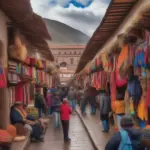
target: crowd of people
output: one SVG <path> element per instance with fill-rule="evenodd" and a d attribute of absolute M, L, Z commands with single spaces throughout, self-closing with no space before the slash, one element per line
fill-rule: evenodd
<path fill-rule="evenodd" d="M 38 119 L 28 114 L 26 110 L 26 106 L 23 106 L 21 102 L 16 102 L 12 108 L 10 113 L 11 123 L 16 126 L 21 124 L 26 129 L 31 132 L 31 140 L 38 142 L 44 141 L 44 135 L 47 125 L 43 118 L 43 116 L 47 115 L 51 118 L 53 118 L 54 128 L 56 129 L 61 127 L 63 128 L 64 140 L 66 142 L 70 142 L 69 131 L 69 125 L 70 115 L 76 115 L 75 111 L 76 109 L 76 105 L 79 104 L 82 115 L 86 117 L 86 109 L 89 105 L 91 109 L 91 115 L 95 115 L 98 109 L 103 128 L 103 131 L 106 135 L 110 129 L 110 114 L 112 114 L 109 84 L 105 87 L 105 90 L 97 91 L 93 88 L 87 86 L 87 89 L 83 89 L 80 87 L 76 88 L 76 89 L 72 87 L 68 88 L 53 88 L 48 90 L 45 98 L 41 93 L 39 88 L 36 89 L 35 100 L 35 106 L 38 111 Z M 149 132 L 143 132 L 139 130 L 134 127 L 134 123 L 132 117 L 124 115 L 124 113 L 118 111 L 118 116 L 122 115 L 119 120 L 118 125 L 118 132 L 115 132 L 112 138 L 108 142 L 105 148 L 107 150 L 146 150 L 146 145 L 148 144 L 147 140 L 150 136 Z"/>

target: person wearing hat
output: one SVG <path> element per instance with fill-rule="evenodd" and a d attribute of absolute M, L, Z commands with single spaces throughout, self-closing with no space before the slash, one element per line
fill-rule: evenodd
<path fill-rule="evenodd" d="M 63 103 L 60 108 L 60 112 L 62 125 L 63 129 L 64 139 L 65 142 L 69 142 L 71 140 L 68 135 L 69 129 L 69 125 L 70 115 L 72 112 L 72 110 L 67 99 L 65 99 L 67 98 L 63 99 Z"/>
<path fill-rule="evenodd" d="M 126 115 L 122 117 L 121 122 L 120 121 L 121 127 L 122 129 L 114 134 L 112 138 L 110 139 L 106 145 L 105 150 L 126 150 L 124 149 L 129 150 L 127 149 L 134 150 L 145 150 L 145 146 L 141 143 L 141 140 L 142 132 L 134 128 L 134 124 L 131 116 L 128 116 Z"/>
<path fill-rule="evenodd" d="M 31 138 L 37 141 L 38 142 L 43 141 L 43 136 L 42 138 L 43 130 L 43 129 L 40 123 L 33 119 L 33 120 L 29 118 L 27 112 L 25 111 L 21 102 L 17 102 L 14 104 L 15 105 L 11 107 L 10 115 L 11 123 L 14 125 L 19 124 L 24 126 L 24 128 L 28 129 L 31 133 Z"/>

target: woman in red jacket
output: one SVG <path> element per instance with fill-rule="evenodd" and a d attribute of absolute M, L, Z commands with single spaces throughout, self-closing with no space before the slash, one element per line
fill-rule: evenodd
<path fill-rule="evenodd" d="M 72 112 L 72 110 L 68 103 L 68 101 L 69 100 L 65 99 L 64 98 L 63 103 L 60 108 L 60 112 L 62 125 L 63 129 L 64 139 L 65 142 L 69 142 L 71 140 L 68 136 L 69 126 L 70 115 Z"/>

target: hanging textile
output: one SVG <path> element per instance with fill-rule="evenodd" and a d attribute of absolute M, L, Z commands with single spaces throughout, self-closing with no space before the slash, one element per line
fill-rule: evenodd
<path fill-rule="evenodd" d="M 142 98 L 139 103 L 137 111 L 138 117 L 142 120 L 147 120 L 148 119 L 147 114 L 147 110 L 145 108 L 145 100 Z"/>
<path fill-rule="evenodd" d="M 114 71 L 115 72 L 111 72 L 110 79 L 110 83 L 111 97 L 111 104 L 113 111 L 115 109 L 115 105 L 116 95 L 116 72 Z"/>
<path fill-rule="evenodd" d="M 134 63 L 134 67 L 141 67 L 146 68 L 147 66 L 146 62 L 147 56 L 146 55 L 147 47 L 147 43 L 146 42 L 141 44 L 136 48 Z"/>
<path fill-rule="evenodd" d="M 23 90 L 23 84 L 19 83 L 21 84 L 18 84 L 15 88 L 15 101 L 18 101 L 23 102 L 23 98 L 24 100 L 23 95 L 24 90 L 23 92 L 24 88 Z"/>
<path fill-rule="evenodd" d="M 128 45 L 125 45 L 122 50 L 119 56 L 117 61 L 116 72 L 116 83 L 118 87 L 120 87 L 126 84 L 127 82 L 126 75 L 126 71 L 128 64 Z"/>
<path fill-rule="evenodd" d="M 148 106 L 150 106 L 150 84 L 149 87 L 147 91 L 146 96 L 145 106 L 146 110 L 148 110 Z"/>
<path fill-rule="evenodd" d="M 126 83 L 127 85 L 127 79 L 122 79 L 120 76 L 118 68 L 116 68 L 116 83 L 117 87 L 120 87 L 125 85 Z"/>
<path fill-rule="evenodd" d="M 3 88 L 7 86 L 6 74 L 3 67 L 1 65 L 0 68 L 0 88 Z"/>
<path fill-rule="evenodd" d="M 108 72 L 109 68 L 108 59 L 108 54 L 107 53 L 103 53 L 101 56 L 101 60 L 103 65 L 104 71 Z"/>

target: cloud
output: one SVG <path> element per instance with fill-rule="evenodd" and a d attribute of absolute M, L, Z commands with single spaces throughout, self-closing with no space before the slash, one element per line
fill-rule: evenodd
<path fill-rule="evenodd" d="M 31 0 L 31 3 L 34 11 L 43 17 L 50 19 L 55 20 L 62 22 L 91 36 L 99 24 L 105 12 L 107 7 L 110 0 Z M 85 7 L 82 6 L 84 5 Z M 78 2 L 78 6 L 77 4 Z"/>

